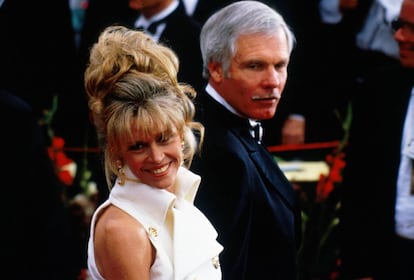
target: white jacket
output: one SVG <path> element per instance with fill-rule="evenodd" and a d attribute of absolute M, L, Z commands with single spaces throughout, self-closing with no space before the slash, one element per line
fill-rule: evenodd
<path fill-rule="evenodd" d="M 112 204 L 127 212 L 145 226 L 149 237 L 157 252 L 154 264 L 151 268 L 151 280 L 180 280 L 185 279 L 212 280 L 221 279 L 221 271 L 217 255 L 224 249 L 217 241 L 217 232 L 208 220 L 193 204 L 194 199 L 200 182 L 200 177 L 181 166 L 177 175 L 176 194 L 140 183 L 127 180 L 123 186 L 116 183 L 112 189 L 108 200 L 96 209 L 91 221 L 90 238 L 88 244 L 88 268 L 92 279 L 103 280 L 95 264 L 93 237 L 97 217 L 104 208 Z M 173 217 L 172 231 L 167 225 L 169 216 Z M 131 171 L 127 169 L 125 174 L 130 178 L 135 178 Z"/>

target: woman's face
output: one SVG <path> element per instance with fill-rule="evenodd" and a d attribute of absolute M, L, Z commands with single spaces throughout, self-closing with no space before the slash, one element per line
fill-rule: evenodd
<path fill-rule="evenodd" d="M 172 132 L 163 132 L 157 133 L 148 138 L 142 138 L 138 133 L 134 132 L 134 136 L 135 142 L 128 145 L 126 152 L 122 156 L 124 163 L 128 165 L 135 176 L 143 183 L 156 188 L 163 189 L 169 189 L 171 192 L 175 181 L 178 170 L 183 160 L 183 150 L 182 139 L 176 130 Z"/>

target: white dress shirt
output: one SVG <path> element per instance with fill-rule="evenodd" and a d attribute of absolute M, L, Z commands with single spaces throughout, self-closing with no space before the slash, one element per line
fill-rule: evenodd
<path fill-rule="evenodd" d="M 397 182 L 397 189 L 395 218 L 396 226 L 395 231 L 400 236 L 414 240 L 414 199 L 413 186 L 414 182 L 412 176 L 413 176 L 414 146 L 414 87 L 413 87 L 406 115 L 401 148 L 401 158 Z"/>
<path fill-rule="evenodd" d="M 178 6 L 179 5 L 179 1 L 178 0 L 174 0 L 168 7 L 159 13 L 155 15 L 148 19 L 146 18 L 141 14 L 137 19 L 134 24 L 134 27 L 142 27 L 146 30 L 149 26 L 151 23 L 162 20 L 172 13 Z M 164 31 L 166 27 L 166 23 L 162 23 L 158 25 L 156 30 L 154 34 L 147 33 L 154 39 L 154 41 L 159 42 L 159 40 L 163 31 Z"/>

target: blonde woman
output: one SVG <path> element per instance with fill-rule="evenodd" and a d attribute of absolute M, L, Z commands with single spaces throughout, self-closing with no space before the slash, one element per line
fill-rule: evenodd
<path fill-rule="evenodd" d="M 92 116 L 104 154 L 105 170 L 108 184 L 111 188 L 109 197 L 95 212 L 92 219 L 88 249 L 88 268 L 92 279 L 209 279 L 221 279 L 221 271 L 217 257 L 223 248 L 216 240 L 217 232 L 204 215 L 192 204 L 201 178 L 187 169 L 197 148 L 203 137 L 203 125 L 193 121 L 194 107 L 191 97 L 195 94 L 191 87 L 177 82 L 178 60 L 171 50 L 155 42 L 143 33 L 120 26 L 113 26 L 105 29 L 91 50 L 90 61 L 85 73 L 85 84 Z M 197 140 L 193 131 L 199 131 Z"/>

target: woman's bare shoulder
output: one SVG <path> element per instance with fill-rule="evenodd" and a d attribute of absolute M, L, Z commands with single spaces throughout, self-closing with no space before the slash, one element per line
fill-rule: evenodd
<path fill-rule="evenodd" d="M 145 274 L 149 271 L 154 259 L 154 249 L 143 225 L 138 221 L 127 213 L 115 206 L 111 205 L 100 215 L 95 227 L 94 245 L 95 251 L 95 258 L 98 268 L 102 275 L 115 275 L 120 271 L 123 273 L 135 273 L 134 269 Z"/>
<path fill-rule="evenodd" d="M 95 230 L 95 238 L 101 234 L 103 234 L 104 239 L 110 239 L 113 241 L 120 239 L 124 240 L 130 238 L 147 240 L 148 238 L 145 228 L 140 222 L 130 215 L 121 209 L 113 205 L 110 205 L 102 212 L 98 219 L 96 223 Z"/>

